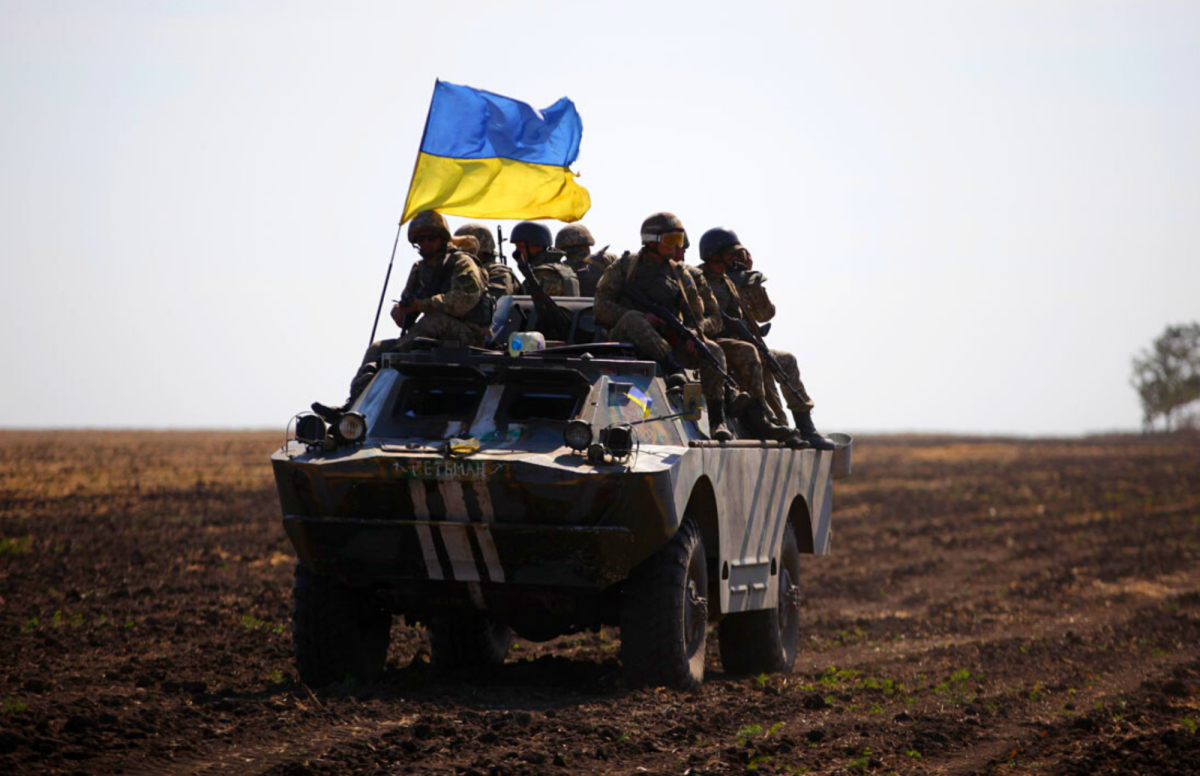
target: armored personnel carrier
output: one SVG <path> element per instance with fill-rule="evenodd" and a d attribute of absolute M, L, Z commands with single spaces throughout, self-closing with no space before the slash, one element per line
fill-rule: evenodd
<path fill-rule="evenodd" d="M 533 642 L 604 626 L 620 626 L 622 664 L 629 684 L 687 688 L 703 681 L 708 624 L 717 623 L 721 663 L 732 672 L 788 671 L 794 663 L 800 630 L 802 557 L 830 552 L 832 481 L 850 473 L 851 439 L 837 434 L 838 449 L 825 452 L 748 439 L 712 442 L 697 384 L 670 391 L 654 363 L 638 359 L 628 344 L 588 341 L 602 336 L 591 319 L 591 299 L 555 299 L 571 316 L 570 340 L 516 357 L 505 351 L 433 343 L 408 353 L 386 355 L 373 381 L 339 422 L 329 427 L 317 415 L 299 415 L 295 437 L 271 457 L 286 531 L 299 557 L 295 579 L 293 633 L 298 671 L 306 683 L 320 685 L 353 677 L 368 682 L 383 669 L 394 614 L 427 626 L 433 665 L 441 670 L 503 663 L 513 633 Z M 537 330 L 537 309 L 528 297 L 505 297 L 496 312 L 492 341 L 509 342 L 508 334 Z"/>

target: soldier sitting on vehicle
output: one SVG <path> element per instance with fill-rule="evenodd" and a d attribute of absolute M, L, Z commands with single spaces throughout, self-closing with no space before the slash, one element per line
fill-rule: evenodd
<path fill-rule="evenodd" d="M 691 275 L 677 267 L 672 260 L 681 257 L 686 236 L 681 221 L 672 213 L 658 213 L 646 219 L 641 226 L 642 249 L 636 254 L 626 254 L 606 270 L 596 289 L 594 311 L 596 321 L 609 328 L 610 339 L 631 343 L 642 356 L 657 361 L 666 375 L 668 386 L 682 385 L 686 381 L 684 366 L 698 367 L 709 414 L 710 436 L 718 441 L 733 438 L 725 423 L 725 382 L 721 373 L 725 370 L 725 357 L 719 345 L 701 337 L 699 347 L 694 339 L 679 337 L 672 326 L 629 297 L 634 292 L 651 302 L 653 306 L 680 319 L 691 328 L 705 316 L 704 306 Z M 702 345 L 711 355 L 711 362 L 696 350 Z"/>
<path fill-rule="evenodd" d="M 719 227 L 707 231 L 702 237 L 700 247 L 704 273 L 713 289 L 723 310 L 731 314 L 735 306 L 745 315 L 734 315 L 744 319 L 751 330 L 774 316 L 776 310 L 763 286 L 765 279 L 761 273 L 752 271 L 752 259 L 733 230 Z M 786 423 L 786 417 L 779 396 L 780 387 L 802 439 L 818 450 L 834 450 L 835 444 L 815 428 L 811 415 L 814 405 L 801 380 L 795 355 L 785 351 L 770 348 L 769 352 L 779 366 L 782 374 L 777 376 L 772 369 L 763 369 L 766 399 L 778 421 Z M 716 278 L 725 278 L 726 283 L 717 283 Z"/>
<path fill-rule="evenodd" d="M 480 223 L 468 223 L 458 228 L 454 233 L 455 237 L 468 235 L 478 239 L 479 249 L 476 259 L 486 273 L 488 282 L 488 290 L 493 299 L 498 300 L 500 297 L 515 294 L 518 286 L 515 276 L 510 268 L 496 259 L 495 241 L 489 229 Z"/>
<path fill-rule="evenodd" d="M 515 247 L 514 258 L 520 258 L 528 262 L 537 281 L 548 295 L 574 297 L 579 295 L 579 281 L 574 271 L 564 263 L 565 255 L 562 251 L 551 247 L 551 232 L 545 225 L 530 221 L 525 221 L 516 225 L 512 231 L 510 240 Z M 522 286 L 522 293 L 530 294 L 530 278 L 526 278 Z"/>
<path fill-rule="evenodd" d="M 579 283 L 579 295 L 585 297 L 593 297 L 597 285 L 605 270 L 617 257 L 603 250 L 593 254 L 590 248 L 596 243 L 587 227 L 581 224 L 571 224 L 561 228 L 555 237 L 555 247 L 565 253 L 568 266 L 576 273 Z"/>
<path fill-rule="evenodd" d="M 493 300 L 484 290 L 486 286 L 484 271 L 468 253 L 452 248 L 450 231 L 443 216 L 433 211 L 424 211 L 417 214 L 409 224 L 408 239 L 422 256 L 413 266 L 400 299 L 391 310 L 391 317 L 402 330 L 401 338 L 376 341 L 367 349 L 358 372 L 351 383 L 349 398 L 341 407 L 333 407 L 318 403 L 312 404 L 312 410 L 331 422 L 346 411 L 376 373 L 383 353 L 407 351 L 413 349 L 416 340 L 423 337 L 466 345 L 482 345 L 488 333 L 493 311 Z"/>
<path fill-rule="evenodd" d="M 746 427 L 755 438 L 779 441 L 795 440 L 799 443 L 799 437 L 790 429 L 775 423 L 767 407 L 764 380 L 764 372 L 757 349 L 750 343 L 729 336 L 717 337 L 724 332 L 724 322 L 722 318 L 722 305 L 701 268 L 685 264 L 682 255 L 678 263 L 693 278 L 703 305 L 704 314 L 700 321 L 700 327 L 704 335 L 714 339 L 724 353 L 730 374 L 753 399 L 739 415 Z M 716 286 L 729 283 L 728 279 L 722 277 L 713 279 Z"/>

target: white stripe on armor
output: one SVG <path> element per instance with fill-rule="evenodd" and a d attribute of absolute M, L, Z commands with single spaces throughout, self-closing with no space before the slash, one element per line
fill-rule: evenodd
<path fill-rule="evenodd" d="M 462 482 L 456 481 L 438 481 L 438 488 L 446 509 L 445 522 L 438 526 L 448 554 L 454 579 L 462 581 L 479 581 L 480 577 L 475 558 L 467 532 L 468 513 L 463 494 Z"/>
<path fill-rule="evenodd" d="M 489 577 L 492 582 L 504 582 L 505 578 L 493 537 L 490 531 L 490 525 L 495 519 L 493 506 L 490 497 L 488 486 L 486 482 L 474 482 L 471 486 L 479 504 L 483 523 L 475 526 L 476 535 L 487 569 Z"/>
<path fill-rule="evenodd" d="M 428 575 L 431 580 L 441 580 L 445 578 L 438 558 L 429 526 L 418 524 L 415 528 L 421 547 L 427 570 Z M 416 479 L 410 479 L 409 486 L 414 508 L 414 520 L 429 520 L 429 513 L 423 481 Z"/>

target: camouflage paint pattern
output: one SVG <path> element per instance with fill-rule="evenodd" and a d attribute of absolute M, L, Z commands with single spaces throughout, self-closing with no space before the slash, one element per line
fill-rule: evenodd
<path fill-rule="evenodd" d="M 707 421 L 664 420 L 638 427 L 639 449 L 625 460 L 593 463 L 563 446 L 561 422 L 502 422 L 504 399 L 519 374 L 567 375 L 582 390 L 579 415 L 596 427 L 637 418 L 641 411 L 627 400 L 631 385 L 653 396 L 655 416 L 679 411 L 650 362 L 557 357 L 552 365 L 528 356 L 521 359 L 437 350 L 390 356 L 353 408 L 368 418 L 368 437 L 364 445 L 324 449 L 291 442 L 272 456 L 286 530 L 302 559 L 320 573 L 332 573 L 352 584 L 382 584 L 409 591 L 420 601 L 467 600 L 478 607 L 505 596 L 550 596 L 601 591 L 625 578 L 631 568 L 666 544 L 688 513 L 700 524 L 720 595 L 712 615 L 774 607 L 778 589 L 770 568 L 778 561 L 784 529 L 796 525 L 801 552 L 823 554 L 830 551 L 832 479 L 849 473 L 850 443 L 834 451 L 790 450 L 776 443 L 743 441 L 722 445 L 707 441 Z M 409 383 L 427 372 L 430 380 L 469 374 L 487 388 L 474 413 L 462 421 L 444 421 L 440 431 L 417 433 L 393 410 Z M 462 458 L 437 451 L 440 439 L 465 435 L 480 441 L 478 452 Z"/>

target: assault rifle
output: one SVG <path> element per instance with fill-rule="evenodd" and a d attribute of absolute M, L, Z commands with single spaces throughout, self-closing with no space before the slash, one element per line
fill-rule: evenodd
<path fill-rule="evenodd" d="M 552 297 L 543 289 L 528 261 L 523 257 L 519 249 L 512 254 L 522 274 L 526 277 L 528 289 L 538 315 L 538 328 L 547 339 L 565 340 L 569 337 L 571 325 L 571 316 L 553 302 Z"/>
<path fill-rule="evenodd" d="M 692 343 L 697 356 L 706 360 L 709 364 L 721 377 L 727 386 L 737 393 L 742 393 L 741 387 L 720 365 L 715 356 L 710 352 L 701 338 L 678 318 L 675 313 L 651 300 L 641 289 L 630 283 L 625 283 L 620 293 L 629 299 L 640 311 L 655 315 L 679 337 Z M 687 307 L 687 300 L 683 299 L 683 305 Z"/>
<path fill-rule="evenodd" d="M 739 309 L 744 318 L 736 318 L 723 311 L 721 314 L 726 327 L 739 339 L 748 342 L 756 347 L 763 362 L 780 383 L 786 386 L 795 394 L 799 396 L 805 396 L 804 392 L 791 382 L 782 366 L 771 352 L 762 337 L 757 323 L 745 315 L 744 310 Z"/>

